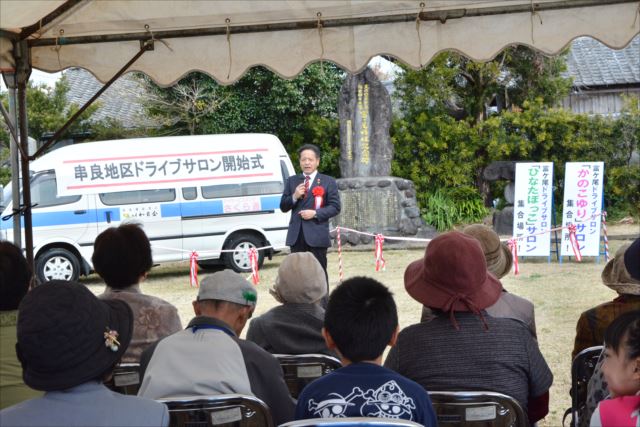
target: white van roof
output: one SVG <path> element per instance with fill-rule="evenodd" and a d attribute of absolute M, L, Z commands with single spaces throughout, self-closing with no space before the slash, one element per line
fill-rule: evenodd
<path fill-rule="evenodd" d="M 53 169 L 55 165 L 63 159 L 74 157 L 90 158 L 92 156 L 103 156 L 108 153 L 114 156 L 138 154 L 169 154 L 179 150 L 198 150 L 205 147 L 209 150 L 213 144 L 218 149 L 228 148 L 230 152 L 253 147 L 257 144 L 262 147 L 266 147 L 273 151 L 279 156 L 287 156 L 286 150 L 278 138 L 271 134 L 246 133 L 241 134 L 190 135 L 159 137 L 137 138 L 80 143 L 62 147 L 50 152 L 30 163 L 30 170 L 35 172 Z"/>

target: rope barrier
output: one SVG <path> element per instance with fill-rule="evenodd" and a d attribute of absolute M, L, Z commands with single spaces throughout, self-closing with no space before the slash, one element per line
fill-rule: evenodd
<path fill-rule="evenodd" d="M 273 249 L 270 245 L 257 248 L 241 249 L 224 249 L 198 252 L 189 250 L 152 245 L 153 249 L 159 249 L 190 254 L 190 283 L 192 287 L 198 287 L 197 268 L 198 257 L 206 259 L 217 257 L 224 253 L 231 253 L 246 252 L 251 266 L 251 279 L 255 285 L 259 283 L 259 273 L 258 269 L 259 251 Z M 577 228 L 575 223 L 582 223 L 590 221 L 601 215 L 604 235 L 605 255 L 608 262 L 609 258 L 608 243 L 606 225 L 606 212 L 602 211 L 582 221 L 577 221 L 573 224 L 553 228 L 539 232 L 518 237 L 514 236 L 501 242 L 506 243 L 512 253 L 514 274 L 518 275 L 520 271 L 518 259 L 517 246 L 517 241 L 533 236 L 541 235 L 565 229 L 569 231 L 569 238 L 576 260 L 581 263 L 582 257 L 576 235 Z M 375 271 L 386 271 L 386 262 L 383 256 L 383 244 L 385 240 L 394 241 L 419 242 L 428 243 L 433 239 L 387 236 L 380 233 L 373 234 L 345 227 L 338 226 L 330 231 L 335 232 L 338 254 L 338 264 L 339 282 L 343 282 L 344 276 L 342 257 L 341 233 L 345 231 L 374 238 Z"/>

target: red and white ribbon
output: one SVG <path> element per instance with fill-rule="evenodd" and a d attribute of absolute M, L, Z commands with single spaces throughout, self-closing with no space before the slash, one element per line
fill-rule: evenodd
<path fill-rule="evenodd" d="M 259 283 L 258 260 L 259 259 L 258 252 L 256 248 L 253 247 L 249 249 L 249 260 L 251 268 L 251 275 L 254 286 Z"/>
<path fill-rule="evenodd" d="M 316 210 L 320 209 L 323 205 L 323 196 L 315 196 L 314 201 L 314 209 Z"/>
<path fill-rule="evenodd" d="M 514 275 L 518 275 L 519 273 L 519 267 L 517 249 L 517 239 L 513 238 L 513 239 L 508 240 L 508 246 L 511 252 L 513 261 L 513 265 Z"/>
<path fill-rule="evenodd" d="M 193 287 L 199 287 L 198 276 L 198 266 L 197 262 L 198 258 L 198 254 L 196 251 L 192 251 L 190 257 L 190 286 Z"/>
<path fill-rule="evenodd" d="M 603 237 L 605 256 L 605 261 L 608 262 L 610 258 L 609 255 L 608 235 L 607 233 L 606 220 L 607 212 L 603 210 L 602 215 L 602 221 Z"/>
<path fill-rule="evenodd" d="M 338 258 L 339 280 L 340 284 L 343 280 L 343 276 L 344 276 L 343 272 L 342 257 L 342 251 L 341 240 L 340 227 L 336 227 L 336 239 L 338 247 Z"/>
<path fill-rule="evenodd" d="M 575 224 L 570 224 L 567 226 L 569 233 L 569 238 L 576 260 L 576 261 L 581 262 L 582 258 L 580 251 L 579 244 L 577 240 L 576 234 L 577 228 Z"/>
<path fill-rule="evenodd" d="M 383 257 L 383 248 L 384 236 L 381 234 L 376 234 L 375 239 L 375 251 L 374 249 L 375 257 L 375 271 L 377 272 L 381 270 L 385 271 L 385 265 L 386 265 L 385 261 Z"/>

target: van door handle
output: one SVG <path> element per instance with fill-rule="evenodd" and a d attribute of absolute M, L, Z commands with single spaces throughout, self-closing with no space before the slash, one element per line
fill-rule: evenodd
<path fill-rule="evenodd" d="M 106 218 L 107 223 L 111 223 L 111 211 L 107 211 L 105 212 Z"/>
<path fill-rule="evenodd" d="M 86 214 L 87 211 L 85 210 L 77 210 L 73 212 L 75 213 L 73 214 L 79 215 Z"/>

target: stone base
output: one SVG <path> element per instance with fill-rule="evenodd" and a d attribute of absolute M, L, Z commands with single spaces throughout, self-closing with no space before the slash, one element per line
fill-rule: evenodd
<path fill-rule="evenodd" d="M 513 206 L 508 206 L 499 211 L 495 211 L 493 215 L 493 227 L 496 232 L 501 235 L 509 235 L 509 236 L 513 234 L 513 220 L 514 210 Z"/>
<path fill-rule="evenodd" d="M 385 236 L 398 236 L 407 237 L 430 238 L 436 235 L 436 230 L 425 224 L 420 215 L 420 210 L 417 204 L 413 182 L 400 178 L 387 176 L 377 177 L 343 178 L 337 180 L 342 206 L 342 210 L 340 214 L 332 219 L 331 229 L 338 226 L 373 234 L 381 233 Z M 343 245 L 347 243 L 352 245 L 365 244 L 371 244 L 374 237 L 341 231 L 341 241 Z M 404 242 L 389 240 L 384 245 L 396 245 Z M 332 236 L 335 240 L 335 232 Z"/>

